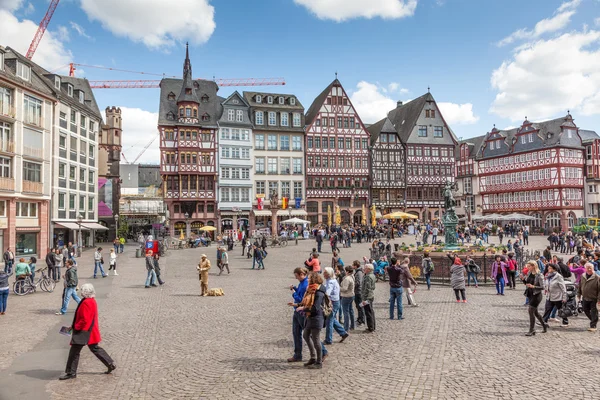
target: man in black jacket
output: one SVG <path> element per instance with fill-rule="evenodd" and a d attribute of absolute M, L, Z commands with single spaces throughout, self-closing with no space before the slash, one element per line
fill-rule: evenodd
<path fill-rule="evenodd" d="M 62 315 L 66 313 L 71 297 L 79 304 L 81 300 L 77 294 L 78 278 L 77 272 L 77 268 L 73 265 L 73 261 L 67 260 L 65 265 L 67 269 L 66 270 L 64 277 L 65 286 L 63 298 L 63 304 L 61 310 L 55 314 L 58 315 Z"/>
<path fill-rule="evenodd" d="M 590 320 L 590 328 L 587 330 L 595 333 L 598 321 L 598 313 L 597 304 L 600 300 L 600 277 L 595 273 L 593 264 L 589 262 L 585 264 L 586 273 L 580 277 L 580 284 L 578 288 L 578 295 L 582 302 L 582 308 L 586 315 Z"/>
<path fill-rule="evenodd" d="M 362 289 L 364 276 L 364 272 L 363 268 L 358 260 L 353 261 L 353 266 L 355 270 L 354 276 L 355 282 L 355 304 L 357 311 L 358 317 L 356 321 L 357 325 L 361 325 L 365 323 L 365 316 L 364 309 L 360 305 L 362 302 Z"/>
<path fill-rule="evenodd" d="M 48 268 L 48 277 L 53 278 L 54 271 L 55 265 L 55 249 L 50 249 L 45 258 L 45 262 Z"/>

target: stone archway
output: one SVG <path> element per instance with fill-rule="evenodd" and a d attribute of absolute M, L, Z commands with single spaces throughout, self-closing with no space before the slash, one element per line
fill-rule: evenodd
<path fill-rule="evenodd" d="M 349 211 L 345 210 L 341 210 L 340 214 L 341 216 L 342 225 L 346 225 L 351 223 L 351 215 Z"/>

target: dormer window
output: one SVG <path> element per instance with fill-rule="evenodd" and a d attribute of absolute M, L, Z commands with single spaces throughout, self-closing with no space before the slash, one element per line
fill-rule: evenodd
<path fill-rule="evenodd" d="M 208 103 L 209 99 L 208 94 L 207 96 L 206 94 L 201 97 L 201 102 L 204 103 Z"/>
<path fill-rule="evenodd" d="M 199 88 L 199 84 L 196 80 L 194 83 L 194 88 L 198 89 Z"/>
<path fill-rule="evenodd" d="M 184 115 L 184 109 L 185 108 L 181 107 L 179 109 L 179 117 L 183 117 Z"/>
<path fill-rule="evenodd" d="M 202 121 L 204 121 L 205 122 L 210 120 L 210 116 L 206 113 L 202 116 Z"/>
<path fill-rule="evenodd" d="M 174 101 L 176 99 L 176 95 L 172 92 L 171 91 L 168 95 L 168 100 Z"/>
<path fill-rule="evenodd" d="M 18 61 L 17 62 L 17 76 L 23 79 L 24 80 L 29 81 L 31 72 L 30 67 Z"/>
<path fill-rule="evenodd" d="M 567 137 L 570 139 L 572 139 L 575 134 L 575 130 L 573 129 L 567 129 L 569 128 L 565 129 L 567 134 Z"/>
<path fill-rule="evenodd" d="M 166 117 L 168 121 L 169 120 L 174 120 L 175 118 L 174 114 L 171 112 L 169 112 Z"/>
<path fill-rule="evenodd" d="M 191 95 L 192 93 L 192 89 L 190 88 L 186 88 L 185 90 L 185 94 L 187 95 Z"/>
<path fill-rule="evenodd" d="M 83 104 L 85 100 L 85 96 L 83 91 L 79 91 L 79 102 Z"/>
<path fill-rule="evenodd" d="M 68 84 L 67 87 L 68 95 L 71 97 L 73 97 L 73 86 L 70 84 Z"/>
<path fill-rule="evenodd" d="M 278 100 L 280 105 L 283 105 L 284 103 L 284 97 L 280 96 Z"/>
<path fill-rule="evenodd" d="M 296 99 L 293 97 L 291 97 L 290 100 L 290 104 L 292 105 L 296 105 Z"/>
<path fill-rule="evenodd" d="M 61 84 L 61 80 L 59 76 L 55 76 L 55 88 L 59 90 L 60 90 Z"/>
<path fill-rule="evenodd" d="M 256 101 L 257 103 L 261 103 L 262 101 L 262 96 L 260 95 L 256 95 Z"/>
<path fill-rule="evenodd" d="M 269 104 L 273 104 L 273 98 L 272 96 L 268 96 L 267 99 L 267 103 Z"/>

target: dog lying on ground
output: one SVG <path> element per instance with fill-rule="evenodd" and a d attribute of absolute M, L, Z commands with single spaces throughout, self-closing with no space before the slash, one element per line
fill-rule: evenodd
<path fill-rule="evenodd" d="M 208 290 L 207 296 L 224 296 L 224 292 L 222 288 L 214 288 Z"/>

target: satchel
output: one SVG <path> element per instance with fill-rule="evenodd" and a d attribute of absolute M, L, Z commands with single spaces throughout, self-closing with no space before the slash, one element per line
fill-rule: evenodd
<path fill-rule="evenodd" d="M 71 344 L 78 345 L 88 345 L 89 339 L 90 341 L 91 332 L 95 324 L 96 314 L 95 314 L 89 329 L 87 331 L 79 330 L 73 330 L 71 341 Z"/>

